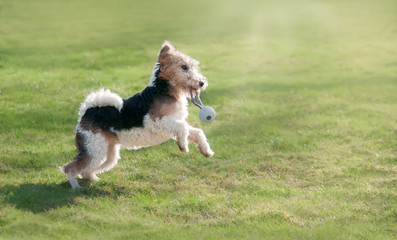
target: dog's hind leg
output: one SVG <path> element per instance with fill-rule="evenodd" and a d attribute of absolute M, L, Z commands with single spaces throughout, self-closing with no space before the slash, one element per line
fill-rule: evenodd
<path fill-rule="evenodd" d="M 95 170 L 102 165 L 102 163 L 106 161 L 106 159 L 108 148 L 108 144 L 104 136 L 99 133 L 95 133 L 90 131 L 78 131 L 76 134 L 75 144 L 79 152 L 72 162 L 68 163 L 63 166 L 63 170 L 67 175 L 72 188 L 76 188 L 80 187 L 75 178 L 76 175 L 81 175 L 85 178 L 88 178 L 94 180 L 98 180 L 95 174 Z"/>
<path fill-rule="evenodd" d="M 88 153 L 87 150 L 85 143 L 86 135 L 80 132 L 76 132 L 75 143 L 76 147 L 79 152 L 75 157 L 73 161 L 66 164 L 62 167 L 62 171 L 66 174 L 68 175 L 68 179 L 73 189 L 78 188 L 80 188 L 80 186 L 75 178 L 75 176 L 81 174 L 82 172 L 87 166 L 91 160 L 91 158 Z"/>
<path fill-rule="evenodd" d="M 81 188 L 76 179 L 74 175 L 72 174 L 68 174 L 68 179 L 72 188 L 72 189 Z"/>
<path fill-rule="evenodd" d="M 68 179 L 73 189 L 77 188 L 81 188 L 77 181 L 75 177 L 81 173 L 83 169 L 87 166 L 90 160 L 90 157 L 85 153 L 87 152 L 79 152 L 79 154 L 75 157 L 73 161 L 69 163 L 64 165 L 62 169 L 64 173 L 68 174 Z"/>
<path fill-rule="evenodd" d="M 117 163 L 118 159 L 120 158 L 119 154 L 120 148 L 120 144 L 119 144 L 111 143 L 108 148 L 106 161 L 97 169 L 93 172 L 98 173 L 102 173 L 107 171 L 114 167 Z"/>
<path fill-rule="evenodd" d="M 195 143 L 198 148 L 202 154 L 206 157 L 210 157 L 214 155 L 214 153 L 211 149 L 209 143 L 208 145 L 207 139 L 204 133 L 201 129 L 192 127 L 193 126 L 189 126 L 189 138 L 188 136 L 189 142 Z"/>
<path fill-rule="evenodd" d="M 91 158 L 89 162 L 85 168 L 81 171 L 82 177 L 88 179 L 96 181 L 100 179 L 96 175 L 97 169 L 101 167 L 107 160 L 108 149 L 111 144 L 109 143 L 104 135 L 99 133 L 86 132 L 87 141 L 86 145 L 88 154 Z"/>

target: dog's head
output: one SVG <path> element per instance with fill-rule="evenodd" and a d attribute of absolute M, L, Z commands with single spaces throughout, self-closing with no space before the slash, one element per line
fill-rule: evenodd
<path fill-rule="evenodd" d="M 187 93 L 191 90 L 194 92 L 198 92 L 205 89 L 208 85 L 207 78 L 200 73 L 199 66 L 200 62 L 180 52 L 169 42 L 165 41 L 163 44 L 158 57 L 158 61 L 161 65 L 159 76 L 159 78 L 163 79 L 168 81 L 171 86 L 176 90 L 181 91 Z"/>

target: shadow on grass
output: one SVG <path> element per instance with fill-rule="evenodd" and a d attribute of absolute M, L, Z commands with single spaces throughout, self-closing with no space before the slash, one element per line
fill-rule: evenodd
<path fill-rule="evenodd" d="M 83 187 L 82 189 L 74 190 L 70 188 L 69 182 L 65 182 L 61 184 L 49 183 L 27 183 L 19 185 L 7 185 L 0 188 L 0 202 L 4 204 L 9 204 L 14 206 L 19 209 L 36 213 L 44 212 L 59 208 L 64 206 L 77 204 L 76 199 L 79 198 L 86 198 L 90 199 L 100 197 L 109 197 L 115 199 L 120 195 L 123 195 L 127 194 L 126 190 L 122 187 L 110 184 L 107 185 L 100 188 L 94 186 L 90 186 L 90 181 L 79 181 Z"/>

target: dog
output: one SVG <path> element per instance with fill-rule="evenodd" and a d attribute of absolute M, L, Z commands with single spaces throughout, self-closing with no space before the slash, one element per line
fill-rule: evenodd
<path fill-rule="evenodd" d="M 172 138 L 176 140 L 180 150 L 184 152 L 189 152 L 188 143 L 194 143 L 205 157 L 211 157 L 215 154 L 211 149 L 204 133 L 201 129 L 190 126 L 186 120 L 188 114 L 187 107 L 190 90 L 197 94 L 208 86 L 208 81 L 199 71 L 199 62 L 180 52 L 169 42 L 165 41 L 161 48 L 153 74 L 147 87 L 141 92 L 127 99 L 122 99 L 119 95 L 103 89 L 90 93 L 80 107 L 78 123 L 76 128 L 75 143 L 78 153 L 72 161 L 64 165 L 61 170 L 67 175 L 72 188 L 80 188 L 75 176 L 95 180 L 100 180 L 96 175 L 105 172 L 114 167 L 120 157 L 119 152 L 121 147 L 135 149 L 157 145 Z"/>

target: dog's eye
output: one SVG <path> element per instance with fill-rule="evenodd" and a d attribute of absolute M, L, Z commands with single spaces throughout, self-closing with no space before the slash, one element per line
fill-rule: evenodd
<path fill-rule="evenodd" d="M 189 68 L 185 65 L 180 66 L 183 68 L 181 69 L 187 70 Z"/>

